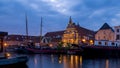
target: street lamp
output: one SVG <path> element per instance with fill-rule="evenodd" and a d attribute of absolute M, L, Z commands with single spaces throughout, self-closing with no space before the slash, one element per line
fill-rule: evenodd
<path fill-rule="evenodd" d="M 7 43 L 4 43 L 4 52 L 6 52 Z"/>
<path fill-rule="evenodd" d="M 87 41 L 84 39 L 81 40 L 85 43 Z"/>
<path fill-rule="evenodd" d="M 93 45 L 93 40 L 90 40 L 90 45 Z"/>
<path fill-rule="evenodd" d="M 9 45 L 6 43 L 4 43 L 4 56 L 7 58 L 11 56 L 11 54 L 6 52 L 6 47 Z"/>

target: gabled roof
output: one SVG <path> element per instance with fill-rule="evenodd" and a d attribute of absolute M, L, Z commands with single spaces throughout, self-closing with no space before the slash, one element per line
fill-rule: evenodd
<path fill-rule="evenodd" d="M 106 23 L 103 24 L 103 25 L 99 30 L 111 29 L 113 32 L 114 30 Z"/>
<path fill-rule="evenodd" d="M 61 37 L 63 35 L 65 30 L 60 31 L 50 32 L 48 32 L 44 35 L 46 36 L 44 37 L 52 37 L 60 35 Z"/>

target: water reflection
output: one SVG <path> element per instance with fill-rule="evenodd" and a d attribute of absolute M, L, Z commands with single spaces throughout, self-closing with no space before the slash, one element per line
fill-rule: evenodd
<path fill-rule="evenodd" d="M 109 61 L 110 60 L 106 59 L 106 63 L 105 66 L 106 64 L 105 68 L 109 68 Z"/>
<path fill-rule="evenodd" d="M 61 55 L 63 54 L 57 55 L 55 55 L 51 54 L 53 55 L 41 54 L 38 54 L 34 55 L 29 55 L 30 60 L 29 60 L 27 64 L 28 66 L 28 68 L 119 68 L 120 66 L 120 59 L 118 58 L 114 59 L 116 58 L 112 59 L 113 58 L 105 59 L 87 59 L 81 56 L 77 55 Z"/>

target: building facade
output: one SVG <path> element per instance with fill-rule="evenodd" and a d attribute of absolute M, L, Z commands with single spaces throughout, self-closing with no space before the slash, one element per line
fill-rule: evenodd
<path fill-rule="evenodd" d="M 4 43 L 5 43 L 10 46 L 22 45 L 26 45 L 26 42 L 28 42 L 39 43 L 40 41 L 40 37 L 38 36 L 28 36 L 28 39 L 30 39 L 26 41 L 27 37 L 26 35 L 7 35 L 9 36 L 5 36 L 4 39 Z"/>
<path fill-rule="evenodd" d="M 3 52 L 5 46 L 4 45 L 4 37 L 8 35 L 8 32 L 0 32 L 0 52 Z"/>
<path fill-rule="evenodd" d="M 63 29 L 62 31 L 47 32 L 48 33 L 46 33 L 42 40 L 42 43 L 50 44 L 57 45 L 58 42 L 61 42 L 64 31 Z"/>
<path fill-rule="evenodd" d="M 72 17 L 70 17 L 68 25 L 65 31 L 64 32 L 62 39 L 62 42 L 66 43 L 75 44 L 88 44 L 92 45 L 93 44 L 94 36 L 95 32 L 94 31 L 81 27 L 78 23 L 77 25 L 74 23 L 73 22 L 71 18 Z"/>
<path fill-rule="evenodd" d="M 114 31 L 107 23 L 103 23 L 105 24 L 99 29 L 95 35 L 95 40 L 104 40 L 111 41 L 115 41 L 114 32 Z"/>
<path fill-rule="evenodd" d="M 70 17 L 68 25 L 66 29 L 61 31 L 50 32 L 46 33 L 43 39 L 48 42 L 45 43 L 55 43 L 62 42 L 68 44 L 66 43 L 75 44 L 83 44 L 83 43 L 87 44 L 91 44 L 92 45 L 93 44 L 94 36 L 95 32 L 91 30 L 84 28 L 80 26 L 78 25 L 80 24 L 75 25 L 77 24 L 73 23 L 72 18 Z"/>
<path fill-rule="evenodd" d="M 119 42 L 120 42 L 120 26 L 116 26 L 114 27 L 115 29 L 115 40 Z"/>
<path fill-rule="evenodd" d="M 99 29 L 95 35 L 95 41 L 94 45 L 98 45 L 111 46 L 118 46 L 119 44 L 120 43 L 116 42 L 115 38 L 114 34 L 115 36 L 114 30 L 106 23 L 104 23 L 102 27 Z"/>

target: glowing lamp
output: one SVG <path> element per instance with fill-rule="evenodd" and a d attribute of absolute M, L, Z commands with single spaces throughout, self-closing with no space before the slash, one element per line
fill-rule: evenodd
<path fill-rule="evenodd" d="M 86 40 L 84 39 L 81 40 L 84 42 L 86 42 Z"/>
<path fill-rule="evenodd" d="M 5 48 L 7 45 L 7 43 L 4 43 Z"/>
<path fill-rule="evenodd" d="M 10 57 L 12 55 L 9 53 L 5 53 L 5 57 Z"/>
<path fill-rule="evenodd" d="M 54 45 L 50 44 L 49 46 L 52 47 Z"/>
<path fill-rule="evenodd" d="M 90 40 L 90 44 L 93 44 L 93 40 Z"/>
<path fill-rule="evenodd" d="M 90 43 L 93 43 L 93 40 L 90 40 Z"/>

